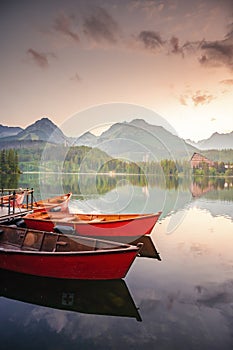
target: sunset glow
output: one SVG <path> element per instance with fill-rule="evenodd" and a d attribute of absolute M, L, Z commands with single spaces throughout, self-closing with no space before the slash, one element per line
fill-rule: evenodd
<path fill-rule="evenodd" d="M 94 1 L 54 0 L 48 2 L 12 1 L 2 4 L 0 27 L 1 59 L 1 124 L 5 125 L 25 127 L 39 119 L 46 116 L 59 126 L 74 115 L 93 106 L 115 102 L 139 105 L 156 112 L 172 126 L 180 137 L 196 140 L 207 138 L 214 132 L 226 133 L 233 130 L 233 1 L 199 0 L 195 1 L 177 0 L 136 0 L 116 1 L 98 0 Z M 91 128 L 98 128 L 104 121 L 95 120 Z M 105 115 L 105 123 L 111 122 Z M 86 132 L 90 129 L 87 123 Z M 123 120 L 119 114 L 119 122 Z M 84 124 L 81 131 L 85 131 Z"/>

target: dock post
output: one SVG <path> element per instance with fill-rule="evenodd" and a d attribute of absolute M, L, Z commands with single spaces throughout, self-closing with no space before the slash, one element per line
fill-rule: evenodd
<path fill-rule="evenodd" d="M 29 203 L 28 197 L 29 195 L 28 190 L 29 190 L 27 186 L 27 190 L 26 188 L 27 192 L 26 199 L 26 209 L 28 209 L 28 201 Z"/>
<path fill-rule="evenodd" d="M 13 215 L 15 213 L 15 209 L 16 199 L 16 192 L 14 189 L 13 194 L 13 207 L 12 205 L 13 211 Z"/>
<path fill-rule="evenodd" d="M 10 215 L 10 198 L 11 192 L 9 189 L 8 195 L 9 193 L 8 204 L 8 215 Z"/>
<path fill-rule="evenodd" d="M 2 192 L 1 195 L 1 206 L 3 206 L 3 194 L 4 192 L 2 187 L 1 192 Z"/>
<path fill-rule="evenodd" d="M 34 192 L 33 188 L 31 188 L 31 209 L 33 209 L 33 200 L 34 200 L 33 196 L 33 192 Z"/>

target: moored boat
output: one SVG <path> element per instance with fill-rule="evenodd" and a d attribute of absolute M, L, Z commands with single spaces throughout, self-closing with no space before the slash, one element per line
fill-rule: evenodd
<path fill-rule="evenodd" d="M 7 205 L 18 207 L 22 205 L 24 199 L 25 193 L 25 191 L 18 191 L 20 192 L 16 192 L 9 194 L 5 195 L 1 195 L 0 198 L 0 205 L 9 206 Z"/>
<path fill-rule="evenodd" d="M 16 227 L 0 225 L 0 268 L 7 270 L 28 274 L 47 277 L 74 279 L 89 279 L 93 280 L 110 279 L 119 279 L 125 277 L 131 265 L 139 252 L 141 245 L 136 246 L 120 243 L 75 236 L 42 231 L 32 230 Z"/>
<path fill-rule="evenodd" d="M 49 198 L 37 201 L 35 201 L 32 203 L 24 204 L 20 207 L 23 209 L 31 209 L 35 212 L 50 211 L 67 211 L 70 198 L 71 198 L 72 194 L 70 191 L 69 193 Z"/>
<path fill-rule="evenodd" d="M 25 226 L 32 229 L 38 229 L 48 231 L 53 231 L 56 226 L 66 226 L 73 228 L 78 235 L 102 238 L 107 238 L 116 237 L 120 239 L 126 237 L 131 240 L 136 239 L 146 234 L 150 234 L 159 217 L 161 212 L 154 214 L 73 214 L 57 212 L 40 212 L 26 215 L 24 218 Z"/>

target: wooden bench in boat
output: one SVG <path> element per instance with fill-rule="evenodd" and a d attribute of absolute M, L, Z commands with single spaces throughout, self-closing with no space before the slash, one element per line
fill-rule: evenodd
<path fill-rule="evenodd" d="M 75 236 L 67 236 L 63 234 L 43 231 L 36 231 L 28 229 L 22 228 L 17 228 L 17 230 L 4 230 L 0 229 L 0 248 L 5 249 L 9 249 L 25 251 L 55 252 L 72 252 L 74 251 L 79 252 L 86 251 L 105 250 L 112 249 L 113 245 L 106 241 L 100 241 L 97 239 L 93 239 Z M 125 245 L 117 245 L 113 248 L 121 248 Z"/>

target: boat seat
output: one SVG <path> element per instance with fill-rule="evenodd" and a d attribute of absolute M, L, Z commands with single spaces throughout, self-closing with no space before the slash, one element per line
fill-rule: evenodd
<path fill-rule="evenodd" d="M 106 220 L 103 218 L 96 218 L 89 221 L 90 222 L 92 223 L 104 221 Z"/>
<path fill-rule="evenodd" d="M 73 218 L 72 218 L 64 217 L 66 218 L 59 219 L 59 221 L 66 222 L 74 221 L 73 220 Z"/>

